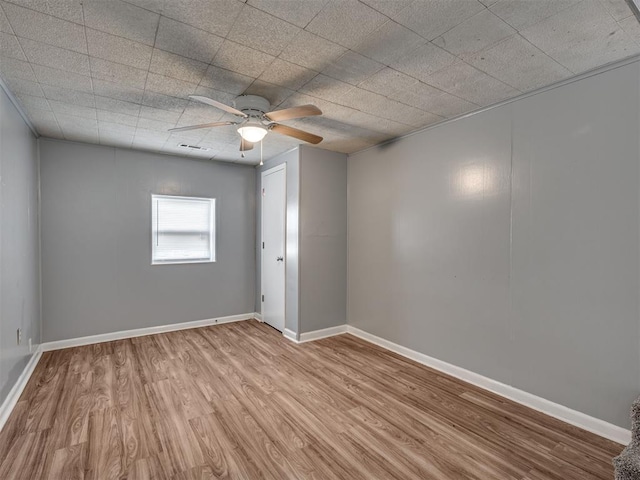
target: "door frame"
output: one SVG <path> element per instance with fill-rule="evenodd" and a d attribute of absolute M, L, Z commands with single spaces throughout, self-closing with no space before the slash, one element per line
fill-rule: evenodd
<path fill-rule="evenodd" d="M 263 179 L 267 176 L 283 169 L 285 182 L 284 183 L 284 227 L 283 231 L 284 247 L 284 306 L 284 319 L 283 334 L 287 330 L 286 326 L 287 314 L 286 304 L 287 296 L 286 288 L 287 282 L 287 175 L 286 162 L 268 169 L 261 172 L 260 192 L 259 190 L 261 208 L 260 241 L 259 247 L 260 255 L 261 272 L 260 287 L 260 314 L 264 323 L 263 301 L 262 300 L 264 280 L 264 254 L 262 246 L 264 235 L 264 212 L 263 189 Z"/>

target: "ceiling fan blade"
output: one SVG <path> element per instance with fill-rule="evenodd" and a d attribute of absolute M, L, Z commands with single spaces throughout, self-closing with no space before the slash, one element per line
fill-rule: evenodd
<path fill-rule="evenodd" d="M 235 122 L 215 122 L 211 123 L 181 127 L 174 128 L 167 130 L 171 132 L 176 132 L 192 130 L 206 128 L 222 126 L 229 125 L 235 125 Z"/>
<path fill-rule="evenodd" d="M 266 113 L 265 116 L 272 121 L 279 122 L 286 120 L 305 117 L 318 115 L 322 115 L 322 111 L 314 105 L 308 104 L 309 105 L 304 105 L 281 110 L 274 111 Z"/>
<path fill-rule="evenodd" d="M 285 135 L 299 139 L 309 143 L 316 144 L 320 143 L 324 139 L 321 137 L 289 126 L 278 124 L 271 126 L 271 130 L 275 132 L 280 134 Z"/>
<path fill-rule="evenodd" d="M 243 117 L 247 117 L 247 115 L 239 110 L 227 105 L 209 98 L 202 96 L 190 95 L 189 98 L 215 107 L 225 111 L 229 113 Z"/>
<path fill-rule="evenodd" d="M 254 148 L 254 143 L 247 141 L 242 138 L 241 139 L 240 146 L 239 150 L 242 152 L 246 151 L 251 150 Z"/>

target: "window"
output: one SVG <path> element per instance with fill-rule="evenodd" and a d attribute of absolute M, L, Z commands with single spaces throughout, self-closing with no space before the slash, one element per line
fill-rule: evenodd
<path fill-rule="evenodd" d="M 215 199 L 158 195 L 152 195 L 152 264 L 191 263 L 215 262 Z"/>

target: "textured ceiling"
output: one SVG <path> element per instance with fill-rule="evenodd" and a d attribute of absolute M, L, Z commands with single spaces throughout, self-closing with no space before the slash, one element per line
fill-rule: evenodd
<path fill-rule="evenodd" d="M 49 137 L 241 162 L 256 162 L 258 148 L 241 160 L 238 150 L 239 137 L 232 126 L 172 134 L 166 131 L 171 127 L 210 122 L 228 118 L 215 108 L 187 100 L 190 94 L 205 95 L 229 105 L 239 93 L 262 94 L 278 109 L 311 102 L 323 110 L 324 116 L 286 123 L 326 137 L 319 147 L 345 152 L 353 152 L 423 127 L 512 97 L 621 58 L 640 53 L 640 25 L 624 0 L 246 0 L 0 0 L 0 74 L 40 134 Z M 270 133 L 263 142 L 266 159 L 297 144 L 296 140 Z M 180 142 L 207 147 L 209 151 L 193 152 L 177 147 Z"/>

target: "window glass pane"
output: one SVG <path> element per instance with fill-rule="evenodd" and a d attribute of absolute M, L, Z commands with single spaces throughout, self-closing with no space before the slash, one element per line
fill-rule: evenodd
<path fill-rule="evenodd" d="M 214 244 L 215 240 L 214 229 L 215 199 L 209 199 L 177 197 L 152 195 L 152 243 L 153 263 L 162 263 L 203 262 L 214 261 Z"/>

